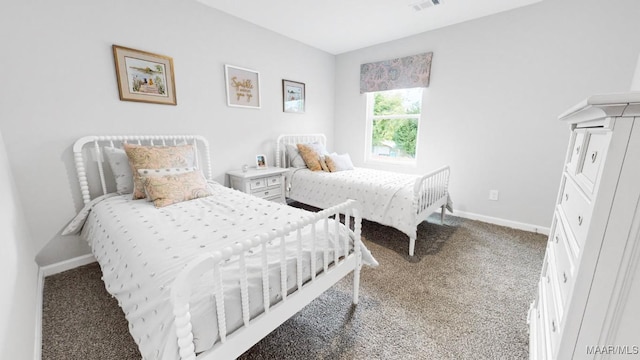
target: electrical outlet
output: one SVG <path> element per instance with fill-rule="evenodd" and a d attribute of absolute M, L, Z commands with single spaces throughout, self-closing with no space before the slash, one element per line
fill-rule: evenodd
<path fill-rule="evenodd" d="M 490 190 L 489 193 L 489 200 L 496 201 L 498 201 L 499 193 L 499 191 L 497 190 Z"/>

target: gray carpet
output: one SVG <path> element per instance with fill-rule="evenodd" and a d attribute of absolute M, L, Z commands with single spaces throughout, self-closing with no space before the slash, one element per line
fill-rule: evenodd
<path fill-rule="evenodd" d="M 381 265 L 377 268 L 362 268 L 360 304 L 352 307 L 352 278 L 345 278 L 245 353 L 240 359 L 523 359 L 528 357 L 528 334 L 526 318 L 529 303 L 533 299 L 545 249 L 546 236 L 448 216 L 443 227 L 435 215 L 419 226 L 415 257 L 408 257 L 408 237 L 394 229 L 367 221 L 363 221 L 363 240 Z M 46 278 L 44 290 L 43 333 L 42 360 L 67 359 L 139 359 L 140 355 L 128 331 L 127 323 L 116 301 L 108 295 L 102 282 L 99 266 L 95 263 Z"/>

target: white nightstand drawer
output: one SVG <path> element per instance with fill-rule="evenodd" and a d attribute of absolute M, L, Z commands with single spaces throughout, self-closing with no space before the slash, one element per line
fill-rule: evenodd
<path fill-rule="evenodd" d="M 267 180 L 268 186 L 272 186 L 281 184 L 281 176 L 274 176 L 267 178 Z"/>
<path fill-rule="evenodd" d="M 276 188 L 271 188 L 258 190 L 256 191 L 252 191 L 252 195 L 263 198 L 269 198 L 281 195 L 282 194 L 281 187 L 274 187 Z"/>
<path fill-rule="evenodd" d="M 260 189 L 267 187 L 267 179 L 265 178 L 261 178 L 257 179 L 251 180 L 250 184 L 250 188 L 252 191 L 253 193 L 253 190 Z"/>

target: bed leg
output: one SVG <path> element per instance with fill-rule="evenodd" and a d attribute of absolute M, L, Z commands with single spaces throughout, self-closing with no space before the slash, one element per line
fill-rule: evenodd
<path fill-rule="evenodd" d="M 409 239 L 409 256 L 413 256 L 414 255 L 415 247 L 416 236 L 411 236 Z"/>
<path fill-rule="evenodd" d="M 442 205 L 441 210 L 441 225 L 444 225 L 444 221 L 446 208 L 446 205 Z"/>
<path fill-rule="evenodd" d="M 359 299 L 359 295 L 360 275 L 360 267 L 358 264 L 354 270 L 354 274 L 353 285 L 354 286 L 353 291 L 353 304 L 357 306 Z"/>

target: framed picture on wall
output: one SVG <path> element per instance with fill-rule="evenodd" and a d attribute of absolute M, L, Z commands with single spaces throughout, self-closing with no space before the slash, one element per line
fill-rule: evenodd
<path fill-rule="evenodd" d="M 263 154 L 259 154 L 257 155 L 256 156 L 256 168 L 259 169 L 265 169 L 268 167 L 267 160 L 266 156 Z"/>
<path fill-rule="evenodd" d="M 227 105 L 233 107 L 255 108 L 258 109 L 261 107 L 259 86 L 260 86 L 259 72 L 252 70 L 229 65 L 225 65 L 226 95 L 227 93 Z"/>
<path fill-rule="evenodd" d="M 282 79 L 283 97 L 283 111 L 291 113 L 305 113 L 305 84 L 303 83 Z"/>
<path fill-rule="evenodd" d="M 177 104 L 175 86 L 173 61 L 171 57 L 166 56 L 129 48 L 113 45 L 113 49 L 120 100 L 175 105 Z"/>

